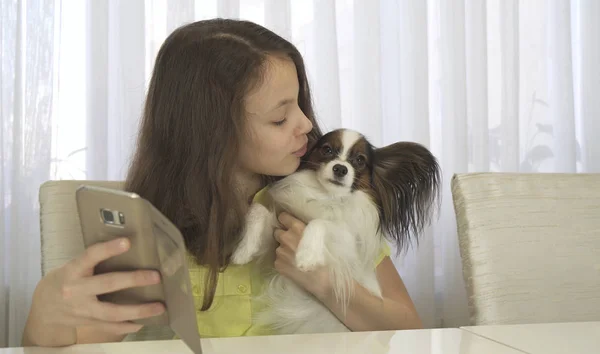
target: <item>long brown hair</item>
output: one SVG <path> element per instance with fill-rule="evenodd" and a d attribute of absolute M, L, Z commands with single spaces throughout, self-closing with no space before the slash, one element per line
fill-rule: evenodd
<path fill-rule="evenodd" d="M 218 272 L 228 266 L 230 257 L 238 242 L 244 219 L 243 198 L 234 186 L 233 175 L 241 138 L 245 133 L 244 98 L 249 90 L 262 79 L 269 55 L 285 56 L 293 61 L 296 67 L 300 88 L 298 102 L 304 114 L 312 121 L 314 128 L 309 134 L 309 147 L 322 135 L 315 120 L 304 62 L 298 50 L 289 42 L 267 29 L 252 22 L 224 19 L 212 19 L 189 24 L 176 29 L 165 41 L 158 52 L 146 99 L 136 150 L 127 176 L 125 190 L 137 193 L 151 202 L 181 230 L 188 250 L 198 263 L 208 267 L 209 275 L 206 279 L 202 311 L 211 307 L 216 288 Z M 276 177 L 263 176 L 264 185 Z"/>

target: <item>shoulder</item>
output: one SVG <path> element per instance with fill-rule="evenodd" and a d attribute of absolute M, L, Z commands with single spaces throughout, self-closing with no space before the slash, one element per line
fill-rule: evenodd
<path fill-rule="evenodd" d="M 391 252 L 389 245 L 384 241 L 380 250 L 380 252 L 378 255 L 378 256 L 375 261 L 375 265 L 376 267 L 382 262 L 384 258 L 390 256 Z"/>
<path fill-rule="evenodd" d="M 269 193 L 268 192 L 269 186 L 266 186 L 260 190 L 254 195 L 253 199 L 253 203 L 259 203 L 265 206 L 269 206 L 271 203 L 271 198 Z"/>

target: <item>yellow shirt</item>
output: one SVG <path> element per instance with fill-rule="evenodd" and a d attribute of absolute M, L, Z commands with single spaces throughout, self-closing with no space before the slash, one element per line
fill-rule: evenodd
<path fill-rule="evenodd" d="M 259 274 L 254 262 L 244 265 L 229 265 L 225 271 L 219 273 L 213 305 L 206 311 L 201 311 L 203 296 L 204 279 L 208 272 L 206 268 L 195 263 L 189 255 L 188 264 L 196 310 L 199 332 L 202 337 L 228 337 L 266 335 L 273 334 L 269 329 L 253 324 L 252 319 L 253 315 L 258 309 L 252 301 L 253 296 L 259 295 L 264 283 L 264 279 Z M 390 252 L 389 247 L 385 247 L 374 264 L 378 265 Z M 254 201 L 264 203 L 265 188 L 255 195 Z"/>

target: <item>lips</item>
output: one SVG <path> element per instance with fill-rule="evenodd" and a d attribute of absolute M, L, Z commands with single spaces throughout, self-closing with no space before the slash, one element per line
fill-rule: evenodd
<path fill-rule="evenodd" d="M 305 143 L 303 147 L 293 153 L 294 156 L 300 157 L 304 156 L 307 151 L 307 143 Z"/>

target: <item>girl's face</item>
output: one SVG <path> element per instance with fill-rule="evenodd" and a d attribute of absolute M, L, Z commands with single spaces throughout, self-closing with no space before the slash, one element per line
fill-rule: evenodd
<path fill-rule="evenodd" d="M 240 150 L 240 164 L 243 171 L 253 174 L 276 176 L 285 176 L 295 172 L 299 165 L 301 157 L 305 154 L 308 140 L 307 135 L 312 129 L 312 124 L 302 111 L 298 105 L 299 85 L 296 68 L 292 60 L 270 56 L 268 60 L 265 76 L 258 86 L 246 97 L 245 108 L 247 119 L 246 124 L 249 134 L 242 139 Z"/>

